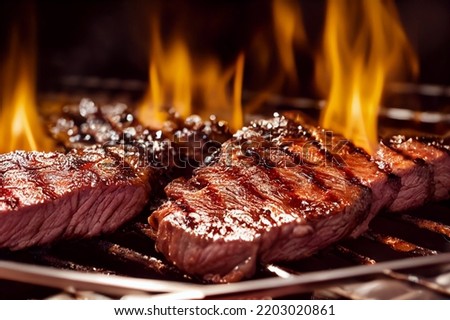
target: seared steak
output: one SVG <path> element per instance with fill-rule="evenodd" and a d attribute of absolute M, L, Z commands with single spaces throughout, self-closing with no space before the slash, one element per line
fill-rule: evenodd
<path fill-rule="evenodd" d="M 377 163 L 363 150 L 357 147 L 350 141 L 341 136 L 325 130 L 311 126 L 305 125 L 314 137 L 327 152 L 333 155 L 333 159 L 338 159 L 330 165 L 335 165 L 347 172 L 365 186 L 371 189 L 372 193 L 372 198 L 369 211 L 368 210 L 366 219 L 359 224 L 352 232 L 352 237 L 356 237 L 366 231 L 369 223 L 380 210 L 387 208 L 391 205 L 400 189 L 399 178 L 391 173 L 385 163 Z"/>
<path fill-rule="evenodd" d="M 401 211 L 421 206 L 427 201 L 430 200 L 434 192 L 433 174 L 432 167 L 420 158 L 411 157 L 405 154 L 400 153 L 396 149 L 392 148 L 390 143 L 388 142 L 381 141 L 375 157 L 377 160 L 387 164 L 394 174 L 400 177 L 401 181 L 401 187 L 394 201 L 389 208 L 390 211 Z"/>
<path fill-rule="evenodd" d="M 389 142 L 391 147 L 410 157 L 423 160 L 430 166 L 432 173 L 432 177 L 434 181 L 434 185 L 431 190 L 431 197 L 435 200 L 439 200 L 448 199 L 450 196 L 450 150 L 448 146 L 437 140 L 422 138 L 407 138 L 404 136 L 394 136 Z"/>
<path fill-rule="evenodd" d="M 188 174 L 208 156 L 220 147 L 220 143 L 229 138 L 230 134 L 227 126 L 214 118 L 204 121 L 194 115 L 183 121 L 174 115 L 171 121 L 166 123 L 163 130 L 152 130 L 141 125 L 130 110 L 123 104 L 98 107 L 91 100 L 85 99 L 78 105 L 65 107 L 62 114 L 51 120 L 49 129 L 54 138 L 69 151 L 66 155 L 62 153 L 24 152 L 20 151 L 0 155 L 0 248 L 20 249 L 31 246 L 47 244 L 62 238 L 86 238 L 113 231 L 141 212 L 150 197 L 150 189 L 153 198 L 160 196 L 163 188 L 174 177 Z"/>
<path fill-rule="evenodd" d="M 202 164 L 207 157 L 219 149 L 221 144 L 232 136 L 226 123 L 218 120 L 213 116 L 207 120 L 203 120 L 199 117 L 194 115 L 182 120 L 175 112 L 170 112 L 170 119 L 164 123 L 160 130 L 145 127 L 137 120 L 133 112 L 125 104 L 120 104 L 97 106 L 92 100 L 84 99 L 77 105 L 68 105 L 64 107 L 61 114 L 53 116 L 49 121 L 49 131 L 56 140 L 67 149 L 82 148 L 93 145 L 123 145 L 133 148 L 146 157 L 147 164 L 153 167 L 164 168 L 169 179 L 181 175 L 189 176 L 194 168 Z"/>
<path fill-rule="evenodd" d="M 272 121 L 259 121 L 241 131 L 232 139 L 223 145 L 220 153 L 209 166 L 199 168 L 190 180 L 177 180 L 168 185 L 166 192 L 170 200 L 153 214 L 149 221 L 157 231 L 156 247 L 181 269 L 188 273 L 200 275 L 205 279 L 217 282 L 235 281 L 253 274 L 258 261 L 265 263 L 282 260 L 294 260 L 311 254 L 322 248 L 347 236 L 367 218 L 372 196 L 370 189 L 351 177 L 350 173 L 332 164 L 327 154 L 303 127 L 291 120 L 275 117 Z"/>
<path fill-rule="evenodd" d="M 230 140 L 223 144 L 220 152 L 205 166 L 198 168 L 189 180 L 183 178 L 175 180 L 165 188 L 169 200 L 149 217 L 149 222 L 157 232 L 156 248 L 183 271 L 214 282 L 236 281 L 252 275 L 258 263 L 266 264 L 277 261 L 295 260 L 309 255 L 326 246 L 348 236 L 357 236 L 366 230 L 371 219 L 382 209 L 398 210 L 421 204 L 428 199 L 435 183 L 441 183 L 440 190 L 450 190 L 442 179 L 433 178 L 433 173 L 438 170 L 442 173 L 441 165 L 447 165 L 448 157 L 445 147 L 422 144 L 427 163 L 397 151 L 401 146 L 380 146 L 381 151 L 373 158 L 341 137 L 302 123 L 296 118 L 277 117 L 270 120 L 257 121 L 240 131 Z M 415 192 L 426 193 L 415 198 Z M 396 202 L 398 194 L 404 199 Z M 429 169 L 432 163 L 435 167 L 434 171 Z"/>
<path fill-rule="evenodd" d="M 73 151 L 67 154 L 60 153 L 28 152 L 19 151 L 0 155 L 0 246 L 16 250 L 35 245 L 47 244 L 57 239 L 66 238 L 86 238 L 114 231 L 125 222 L 140 213 L 147 201 L 150 190 L 149 182 L 152 171 L 148 168 L 139 168 L 139 160 L 117 148 L 89 148 L 82 151 Z"/>

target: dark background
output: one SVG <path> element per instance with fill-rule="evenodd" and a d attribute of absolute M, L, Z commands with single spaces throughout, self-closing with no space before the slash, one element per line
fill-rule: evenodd
<path fill-rule="evenodd" d="M 190 46 L 200 54 L 217 54 L 225 64 L 233 60 L 240 51 L 245 51 L 256 34 L 271 34 L 271 1 L 263 0 L 229 1 L 152 1 L 134 0 L 74 1 L 46 1 L 34 1 L 37 23 L 38 73 L 39 91 L 57 90 L 64 78 L 72 76 L 93 76 L 105 78 L 133 79 L 147 81 L 149 42 L 149 28 L 151 12 L 160 12 L 164 34 L 170 34 L 174 28 L 180 28 L 186 32 Z M 450 85 L 450 0 L 397 0 L 397 4 L 402 21 L 409 38 L 419 57 L 421 67 L 418 82 Z M 318 48 L 323 22 L 325 1 L 317 0 L 301 0 L 301 5 L 305 27 L 308 39 L 308 50 L 300 51 L 297 56 L 298 70 L 301 85 L 297 95 L 314 95 L 312 84 L 313 67 L 312 52 Z M 5 0 L 0 3 L 1 49 L 4 54 L 10 29 L 11 22 L 26 19 L 21 8 L 24 4 L 20 1 Z M 251 70 L 251 61 L 246 61 L 245 87 L 256 91 L 262 80 L 270 78 L 270 69 L 265 75 L 257 74 Z"/>

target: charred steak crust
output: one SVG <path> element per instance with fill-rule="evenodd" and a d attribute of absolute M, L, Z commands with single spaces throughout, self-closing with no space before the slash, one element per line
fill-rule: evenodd
<path fill-rule="evenodd" d="M 185 121 L 175 117 L 160 130 L 152 130 L 141 125 L 124 105 L 98 107 L 87 99 L 78 106 L 67 108 L 64 113 L 50 128 L 53 136 L 68 149 L 97 145 L 121 146 L 126 152 L 109 152 L 107 156 L 114 161 L 124 161 L 132 168 L 144 167 L 147 184 L 159 189 L 175 177 L 185 176 L 171 182 L 165 189 L 169 200 L 149 217 L 149 223 L 155 228 L 157 249 L 182 270 L 214 282 L 236 281 L 253 275 L 257 263 L 299 259 L 347 236 L 357 237 L 366 230 L 370 221 L 381 210 L 400 211 L 421 205 L 427 201 L 445 199 L 450 197 L 450 148 L 435 139 L 395 137 L 381 142 L 378 152 L 372 157 L 342 137 L 311 125 L 301 117 L 292 114 L 267 120 L 254 121 L 250 126 L 239 131 L 231 140 L 227 126 L 212 118 L 206 123 L 194 115 Z M 84 236 L 82 232 L 74 233 L 74 227 L 65 226 L 67 230 L 54 237 Z M 34 240 L 24 246 L 50 241 L 46 235 L 44 240 Z M 85 214 L 92 219 L 96 219 L 93 211 Z M 192 168 L 204 165 L 195 171 L 191 177 Z M 14 198 L 8 198 L 11 203 L 17 202 Z M 13 243 L 4 246 L 20 247 Z"/>
<path fill-rule="evenodd" d="M 99 107 L 89 99 L 83 99 L 79 105 L 65 106 L 62 113 L 49 120 L 49 132 L 69 152 L 65 154 L 56 152 L 47 153 L 18 151 L 0 155 L 0 235 L 0 248 L 20 249 L 36 245 L 44 245 L 63 238 L 86 238 L 113 231 L 143 210 L 148 200 L 160 196 L 164 186 L 175 177 L 189 173 L 231 136 L 226 124 L 212 117 L 205 122 L 195 115 L 183 121 L 174 115 L 165 125 L 163 130 L 152 130 L 141 125 L 128 107 L 122 104 L 108 105 Z M 207 148 L 197 149 L 195 145 L 207 142 Z"/>
<path fill-rule="evenodd" d="M 147 168 L 135 167 L 132 161 L 126 163 L 125 159 L 132 159 L 131 155 L 125 157 L 123 150 L 115 148 L 94 148 L 74 150 L 66 154 L 55 152 L 30 152 L 18 151 L 0 155 L 0 247 L 16 250 L 35 245 L 48 244 L 60 238 L 84 238 L 114 231 L 125 222 L 140 213 L 148 199 L 150 188 L 148 181 L 153 172 Z"/>

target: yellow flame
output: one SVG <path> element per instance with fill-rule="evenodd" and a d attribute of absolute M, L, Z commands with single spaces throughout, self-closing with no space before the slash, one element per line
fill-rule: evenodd
<path fill-rule="evenodd" d="M 301 10 L 297 0 L 272 0 L 272 20 L 266 32 L 258 33 L 246 53 L 241 52 L 231 65 L 224 66 L 217 57 L 194 52 L 189 46 L 187 35 L 178 29 L 170 36 L 161 31 L 160 8 L 154 10 L 151 22 L 150 60 L 149 71 L 149 85 L 144 98 L 138 109 L 138 117 L 143 123 L 156 128 L 167 118 L 167 108 L 172 107 L 184 118 L 193 113 L 205 117 L 214 114 L 220 119 L 227 120 L 233 130 L 239 128 L 243 125 L 242 96 L 245 62 L 249 61 L 253 66 L 256 82 L 258 82 L 258 94 L 245 104 L 245 109 L 250 112 L 260 107 L 272 94 L 277 93 L 284 86 L 294 90 L 298 90 L 298 69 L 296 63 L 296 54 L 299 49 L 304 47 L 307 41 L 303 26 Z"/>
<path fill-rule="evenodd" d="M 247 101 L 244 109 L 248 112 L 256 112 L 269 99 L 275 94 L 285 93 L 297 95 L 300 87 L 299 80 L 299 70 L 297 64 L 298 55 L 300 51 L 306 49 L 307 45 L 307 38 L 303 24 L 302 12 L 298 0 L 273 0 L 271 4 L 272 12 L 271 29 L 266 30 L 266 32 L 257 32 L 254 36 L 248 53 L 249 77 L 252 81 L 251 85 L 256 93 L 251 99 Z"/>
<path fill-rule="evenodd" d="M 408 66 L 414 74 L 419 67 L 403 30 L 393 1 L 355 0 L 328 0 L 323 43 L 323 52 L 319 59 L 316 71 L 316 80 L 320 89 L 328 94 L 327 106 L 321 115 L 321 125 L 336 132 L 341 134 L 372 154 L 378 145 L 377 126 L 377 119 L 379 106 L 386 81 L 391 79 Z"/>
<path fill-rule="evenodd" d="M 304 31 L 300 7 L 297 0 L 274 0 L 272 4 L 272 12 L 273 18 L 275 39 L 280 63 L 288 79 L 292 85 L 298 85 L 298 77 L 295 56 L 295 48 L 306 44 L 306 35 Z"/>
<path fill-rule="evenodd" d="M 168 118 L 167 107 L 173 107 L 183 118 L 195 113 L 205 118 L 212 114 L 216 115 L 218 119 L 226 120 L 232 129 L 241 128 L 243 120 L 241 102 L 244 62 L 244 55 L 240 54 L 233 65 L 224 67 L 217 58 L 210 56 L 195 56 L 184 39 L 181 33 L 173 37 L 166 46 L 162 40 L 158 19 L 156 17 L 152 19 L 149 76 L 149 86 L 142 102 L 138 108 L 138 117 L 143 123 L 152 127 L 157 127 Z"/>
<path fill-rule="evenodd" d="M 34 34 L 35 33 L 33 19 L 30 19 L 12 29 L 9 48 L 4 61 L 1 61 L 2 71 L 0 78 L 0 134 L 3 142 L 0 146 L 0 153 L 4 153 L 15 150 L 35 150 L 48 151 L 52 150 L 54 146 L 52 141 L 46 134 L 42 126 L 36 106 L 35 77 L 36 60 L 34 43 L 35 39 Z"/>

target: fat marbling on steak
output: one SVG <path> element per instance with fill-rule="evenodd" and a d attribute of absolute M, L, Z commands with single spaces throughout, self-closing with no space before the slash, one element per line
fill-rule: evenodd
<path fill-rule="evenodd" d="M 411 156 L 399 146 L 384 145 L 379 153 L 372 157 L 342 137 L 309 125 L 294 117 L 276 117 L 269 120 L 256 121 L 222 145 L 221 151 L 206 165 L 196 170 L 192 178 L 175 180 L 164 189 L 169 199 L 149 217 L 149 222 L 157 232 L 156 248 L 183 271 L 213 282 L 224 282 L 235 281 L 252 276 L 258 263 L 266 264 L 278 261 L 296 260 L 307 256 L 328 245 L 348 236 L 356 237 L 366 230 L 371 219 L 382 209 L 402 210 L 422 204 L 435 194 L 436 179 L 432 176 L 435 172 L 449 170 L 446 149 L 422 143 L 422 149 L 435 148 L 428 151 L 429 159 L 417 160 L 418 156 Z M 402 203 L 395 202 L 400 194 L 402 198 Z M 448 188 L 441 179 L 442 189 Z M 417 195 L 418 191 L 426 193 Z"/>
<path fill-rule="evenodd" d="M 142 168 L 138 165 L 139 161 L 129 154 L 125 157 L 122 149 L 90 147 L 83 150 L 74 150 L 66 154 L 55 152 L 32 152 L 18 151 L 0 155 L 0 248 L 20 249 L 35 245 L 41 245 L 65 238 L 86 238 L 113 231 L 141 212 L 149 197 L 150 189 L 149 181 L 153 173 L 150 168 Z"/>

